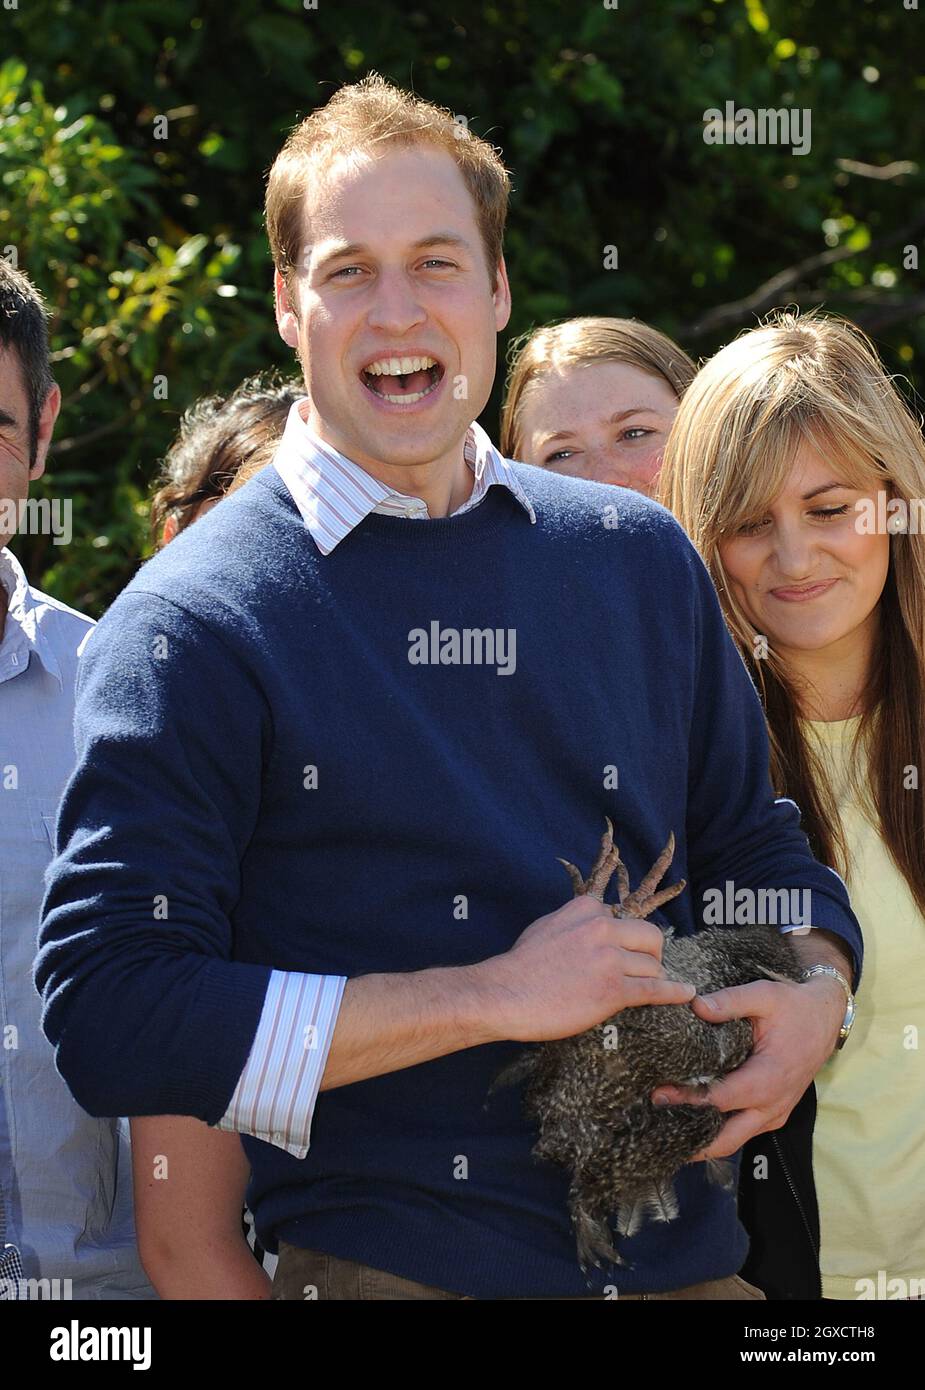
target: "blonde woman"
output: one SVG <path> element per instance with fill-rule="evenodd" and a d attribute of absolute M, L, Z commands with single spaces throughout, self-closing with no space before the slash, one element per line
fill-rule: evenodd
<path fill-rule="evenodd" d="M 667 437 L 681 396 L 697 370 L 688 355 L 661 331 L 634 320 L 602 317 L 580 317 L 538 329 L 514 340 L 509 349 L 509 369 L 502 412 L 500 446 L 503 455 L 574 476 L 624 486 L 651 495 Z"/>
<path fill-rule="evenodd" d="M 856 1024 L 844 1050 L 836 1051 L 815 1078 L 818 1101 L 813 1160 L 820 1215 L 822 1295 L 831 1299 L 916 1297 L 925 1289 L 925 1035 L 925 819 L 920 781 L 925 763 L 925 538 L 914 524 L 925 496 L 925 450 L 920 429 L 862 331 L 838 318 L 786 313 L 736 339 L 707 363 L 686 393 L 666 449 L 658 492 L 700 550 L 719 592 L 729 626 L 763 701 L 770 729 L 772 779 L 777 793 L 798 803 L 814 852 L 844 877 L 865 936 L 865 978 Z"/>

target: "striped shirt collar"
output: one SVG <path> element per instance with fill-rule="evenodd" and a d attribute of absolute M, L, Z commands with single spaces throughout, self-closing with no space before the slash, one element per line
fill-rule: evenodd
<path fill-rule="evenodd" d="M 326 555 L 371 512 L 427 520 L 428 514 L 424 501 L 394 491 L 314 434 L 305 422 L 299 408 L 309 399 L 305 396 L 291 406 L 285 430 L 273 462 L 293 498 L 318 548 Z M 535 524 L 537 515 L 508 461 L 494 448 L 486 432 L 474 421 L 467 432 L 464 447 L 465 460 L 476 477 L 471 495 L 453 515 L 470 510 L 482 501 L 489 488 L 496 484 L 507 487 Z"/>

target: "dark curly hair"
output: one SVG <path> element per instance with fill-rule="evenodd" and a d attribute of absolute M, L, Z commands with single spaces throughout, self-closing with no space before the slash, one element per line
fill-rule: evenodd
<path fill-rule="evenodd" d="M 224 496 L 245 464 L 251 473 L 270 460 L 284 428 L 291 405 L 305 394 L 301 380 L 279 379 L 272 374 L 258 374 L 245 379 L 229 396 L 214 395 L 198 400 L 184 412 L 177 435 L 164 458 L 151 502 L 150 521 L 154 546 L 164 545 L 163 526 L 169 517 L 175 518 L 178 533 L 194 521 L 201 504 Z"/>

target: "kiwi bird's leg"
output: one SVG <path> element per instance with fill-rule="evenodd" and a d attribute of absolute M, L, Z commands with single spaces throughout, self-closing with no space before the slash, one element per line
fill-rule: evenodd
<path fill-rule="evenodd" d="M 622 860 L 617 852 L 616 872 L 618 889 L 619 905 L 621 909 L 629 894 L 629 883 L 628 872 Z M 611 905 L 616 909 L 616 905 Z"/>
<path fill-rule="evenodd" d="M 602 837 L 598 855 L 586 880 L 574 864 L 559 857 L 559 861 L 566 869 L 573 884 L 574 896 L 588 895 L 602 902 L 609 883 L 615 871 L 617 876 L 619 903 L 611 905 L 614 916 L 622 918 L 645 918 L 652 912 L 681 893 L 686 885 L 685 879 L 658 892 L 654 891 L 667 870 L 673 858 L 675 842 L 673 833 L 653 866 L 635 891 L 630 894 L 628 873 L 613 839 L 613 825 L 609 818 L 605 818 L 607 829 Z"/>
<path fill-rule="evenodd" d="M 613 912 L 615 916 L 622 918 L 632 917 L 645 918 L 657 908 L 679 895 L 686 886 L 686 880 L 681 880 L 676 884 L 657 892 L 653 892 L 671 864 L 676 843 L 672 832 L 665 847 L 648 873 L 634 892 L 626 896 L 621 892 L 619 905 L 613 905 Z"/>
<path fill-rule="evenodd" d="M 613 826 L 608 817 L 606 823 L 607 829 L 602 837 L 599 852 L 588 878 L 584 879 L 576 866 L 561 858 L 559 860 L 565 867 L 572 881 L 575 896 L 588 895 L 601 901 L 616 867 L 622 868 L 619 853 L 613 843 Z"/>

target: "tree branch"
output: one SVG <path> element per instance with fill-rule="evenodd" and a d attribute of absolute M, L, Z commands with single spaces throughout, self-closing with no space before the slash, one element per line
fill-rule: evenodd
<path fill-rule="evenodd" d="M 750 295 L 712 308 L 698 321 L 681 330 L 679 336 L 683 339 L 696 339 L 731 324 L 739 323 L 750 316 L 759 316 L 776 305 L 782 296 L 804 279 L 832 265 L 863 253 L 876 252 L 898 243 L 903 243 L 925 228 L 925 209 L 914 219 L 898 229 L 874 239 L 864 248 L 855 249 L 844 247 L 834 248 L 813 255 L 781 271 L 759 286 Z"/>
<path fill-rule="evenodd" d="M 73 436 L 54 441 L 52 449 L 53 456 L 63 453 L 74 451 L 96 442 L 100 439 L 109 435 L 121 428 L 132 419 L 132 411 L 126 411 L 120 417 L 81 436 Z"/>

